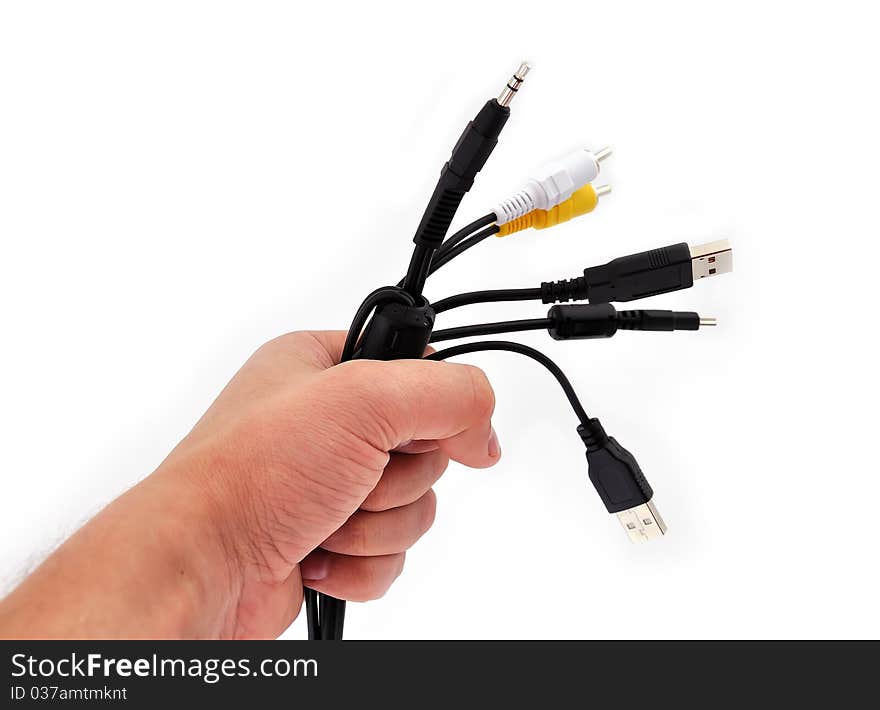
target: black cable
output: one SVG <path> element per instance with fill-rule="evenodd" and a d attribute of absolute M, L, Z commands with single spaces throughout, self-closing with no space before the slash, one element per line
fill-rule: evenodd
<path fill-rule="evenodd" d="M 653 490 L 633 455 L 607 434 L 598 419 L 588 417 L 567 377 L 552 360 L 539 351 L 519 343 L 507 341 L 485 341 L 459 345 L 433 353 L 424 359 L 443 360 L 460 355 L 483 351 L 509 351 L 524 355 L 544 365 L 561 385 L 580 422 L 577 431 L 586 449 L 588 475 L 608 512 L 617 515 L 632 542 L 642 542 L 664 536 L 667 528 L 653 501 Z"/>
<path fill-rule="evenodd" d="M 409 305 L 415 304 L 413 298 L 396 287 L 381 287 L 368 295 L 356 312 L 346 338 L 341 357 L 339 362 L 345 362 L 352 359 L 360 335 L 371 313 L 376 307 L 385 303 L 396 301 Z"/>
<path fill-rule="evenodd" d="M 417 245 L 414 249 L 406 275 L 400 284 L 404 291 L 413 296 L 417 297 L 421 294 L 427 275 L 430 264 L 434 251 L 428 247 L 421 245 Z"/>
<path fill-rule="evenodd" d="M 542 282 L 539 288 L 528 288 L 478 291 L 454 295 L 433 304 L 435 314 L 469 304 L 503 301 L 540 300 L 545 304 L 586 300 L 593 304 L 616 302 L 627 302 L 692 287 L 696 280 L 730 272 L 732 268 L 732 253 L 728 241 L 723 240 L 695 246 L 680 243 L 617 258 L 604 264 L 585 268 L 582 274 L 573 278 Z"/>
<path fill-rule="evenodd" d="M 320 640 L 320 621 L 318 615 L 318 593 L 314 590 L 310 588 L 304 588 L 304 595 L 306 608 L 306 612 L 308 635 L 308 640 Z"/>
<path fill-rule="evenodd" d="M 305 595 L 307 622 L 309 639 L 341 639 L 346 601 L 306 588 Z M 396 287 L 381 287 L 368 295 L 356 312 L 348 332 L 339 362 L 345 362 L 353 358 L 362 330 L 374 309 L 386 303 L 399 302 L 412 306 L 415 302 L 410 295 Z"/>
<path fill-rule="evenodd" d="M 434 253 L 430 253 L 425 256 L 422 262 L 418 275 L 417 287 L 420 294 L 424 288 L 427 279 L 430 272 L 430 268 L 434 257 Z"/>
<path fill-rule="evenodd" d="M 400 287 L 379 289 L 368 296 L 356 313 L 344 345 L 341 361 L 349 360 L 354 356 L 360 334 L 375 307 L 396 299 L 412 307 L 421 296 L 425 281 L 432 268 L 432 257 L 441 247 L 461 202 L 496 146 L 500 134 L 510 115 L 510 105 L 530 68 L 527 63 L 522 63 L 497 99 L 490 99 L 467 125 L 454 147 L 448 160 L 441 170 L 440 176 L 413 239 L 415 246 L 406 275 Z M 315 623 L 309 634 L 315 629 L 321 639 L 338 639 L 342 636 L 345 602 L 318 593 L 319 606 L 316 612 L 313 602 L 309 619 Z M 450 254 L 456 249 L 466 250 L 468 242 L 464 241 L 450 248 Z M 456 234 L 456 239 L 465 239 Z M 477 221 L 486 220 L 488 215 Z"/>
<path fill-rule="evenodd" d="M 506 351 L 521 354 L 538 362 L 551 372 L 561 386 L 576 415 L 584 426 L 589 425 L 590 418 L 585 411 L 571 383 L 558 365 L 548 357 L 539 351 L 523 344 L 510 341 L 479 341 L 481 342 L 466 343 L 435 352 L 425 358 L 429 360 L 443 360 L 453 357 L 470 353 L 485 351 Z"/>
<path fill-rule="evenodd" d="M 325 595 L 325 601 L 331 603 L 332 609 L 332 615 L 327 625 L 322 627 L 323 640 L 341 640 L 343 637 L 344 623 L 346 607 L 346 601 L 344 600 L 331 597 Z"/>
<path fill-rule="evenodd" d="M 424 282 L 420 283 L 425 258 L 429 261 L 436 250 L 440 249 L 461 202 L 496 146 L 499 136 L 510 115 L 509 104 L 528 71 L 528 65 L 523 64 L 508 84 L 506 89 L 498 99 L 490 99 L 467 125 L 454 147 L 448 160 L 443 167 L 438 180 L 413 239 L 416 246 L 402 287 L 414 298 L 420 297 Z"/>
<path fill-rule="evenodd" d="M 542 300 L 542 288 L 519 288 L 517 289 L 505 289 L 477 291 L 464 293 L 451 296 L 431 304 L 436 314 L 466 305 L 481 303 L 508 301 Z"/>
<path fill-rule="evenodd" d="M 494 223 L 496 217 L 494 213 L 489 213 L 465 226 L 443 242 L 442 246 L 433 256 L 433 261 L 445 256 L 453 248 L 479 230 Z M 413 253 L 407 274 L 414 273 L 414 279 L 411 285 L 415 286 L 421 283 L 420 289 L 424 287 L 424 282 L 428 275 L 434 271 L 429 271 L 432 265 L 430 259 L 424 260 L 424 251 L 416 249 Z M 397 286 L 411 292 L 406 286 L 407 277 L 398 282 Z M 423 269 L 425 274 L 420 274 Z"/>
<path fill-rule="evenodd" d="M 319 626 L 320 634 L 318 638 L 321 640 L 338 640 L 342 638 L 346 601 L 319 592 L 318 596 L 320 603 L 320 613 Z"/>
<path fill-rule="evenodd" d="M 434 331 L 429 342 L 437 342 L 460 338 L 536 330 L 545 330 L 551 328 L 556 322 L 551 318 L 538 318 L 470 325 L 456 327 Z"/>
<path fill-rule="evenodd" d="M 345 600 L 338 599 L 309 588 L 305 588 L 304 593 L 306 608 L 308 640 L 329 640 L 341 638 L 346 604 Z"/>
<path fill-rule="evenodd" d="M 643 309 L 618 311 L 612 304 L 560 304 L 552 306 L 545 318 L 524 319 L 468 325 L 434 331 L 430 337 L 430 343 L 468 337 L 547 329 L 548 335 L 557 340 L 609 338 L 621 330 L 652 332 L 695 331 L 716 325 L 716 318 L 705 318 L 693 311 L 649 310 Z"/>
<path fill-rule="evenodd" d="M 498 233 L 499 229 L 498 225 L 493 225 L 474 234 L 456 245 L 444 253 L 437 255 L 432 262 L 428 273 L 429 275 L 435 273 L 440 268 L 469 249 L 478 244 L 490 236 Z"/>
<path fill-rule="evenodd" d="M 573 278 L 541 282 L 541 287 L 478 291 L 454 295 L 432 304 L 436 314 L 458 307 L 477 303 L 506 301 L 539 300 L 546 304 L 561 302 L 588 300 L 591 304 L 626 302 L 692 287 L 696 280 L 729 272 L 732 268 L 732 253 L 728 241 L 723 240 L 695 246 L 680 243 L 617 258 L 604 264 L 585 268 L 582 274 Z"/>
<path fill-rule="evenodd" d="M 477 231 L 494 223 L 497 219 L 495 213 L 489 213 L 471 223 L 446 239 L 437 254 L 438 258 L 444 252 L 453 248 L 466 238 Z"/>

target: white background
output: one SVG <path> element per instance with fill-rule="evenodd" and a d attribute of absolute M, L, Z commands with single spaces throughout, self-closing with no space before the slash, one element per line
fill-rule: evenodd
<path fill-rule="evenodd" d="M 503 462 L 488 472 L 452 467 L 439 486 L 438 522 L 408 557 L 406 572 L 384 600 L 349 607 L 347 634 L 350 638 L 552 637 L 877 637 L 877 609 L 876 314 L 872 305 L 878 265 L 878 125 L 876 16 L 856 3 L 526 3 L 511 1 L 455 3 L 6 2 L 0 10 L 0 443 L 0 578 L 7 589 L 91 514 L 154 468 L 258 344 L 290 329 L 345 328 L 363 294 L 401 275 L 424 204 L 459 130 L 524 57 L 535 65 L 494 155 L 462 207 L 462 221 L 482 214 L 542 162 L 581 145 L 616 148 L 602 175 L 615 189 L 595 213 L 551 232 L 531 232 L 481 245 L 429 283 L 429 298 L 477 288 L 537 285 L 625 253 L 676 242 L 729 237 L 734 242 L 736 272 L 643 305 L 698 310 L 721 321 L 714 332 L 621 335 L 604 342 L 556 343 L 538 333 L 520 337 L 558 359 L 608 430 L 637 455 L 671 529 L 663 542 L 633 547 L 591 489 L 574 418 L 552 380 L 532 363 L 504 353 L 474 356 L 496 385 Z M 442 325 L 542 315 L 541 304 L 478 306 L 443 316 Z M 302 617 L 286 635 L 304 635 Z"/>

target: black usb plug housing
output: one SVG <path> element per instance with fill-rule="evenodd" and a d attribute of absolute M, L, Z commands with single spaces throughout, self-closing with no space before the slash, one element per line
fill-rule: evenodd
<path fill-rule="evenodd" d="M 625 302 L 672 291 L 691 287 L 693 282 L 690 251 L 686 242 L 618 258 L 605 264 L 585 269 L 586 298 L 592 303 Z"/>
<path fill-rule="evenodd" d="M 541 297 L 544 303 L 586 300 L 593 304 L 631 301 L 664 293 L 690 288 L 696 280 L 732 271 L 732 248 L 726 239 L 691 247 L 685 242 L 617 258 L 605 264 L 585 269 L 582 277 L 552 282 L 544 282 L 541 286 Z"/>
<path fill-rule="evenodd" d="M 652 501 L 653 491 L 632 454 L 621 446 L 614 438 L 607 435 L 598 419 L 593 418 L 578 426 L 578 432 L 585 444 L 590 479 L 609 513 L 616 514 L 632 542 L 644 542 L 661 537 L 666 533 L 666 525 Z"/>

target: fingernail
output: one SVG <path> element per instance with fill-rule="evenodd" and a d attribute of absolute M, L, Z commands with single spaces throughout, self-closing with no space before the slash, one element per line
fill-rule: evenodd
<path fill-rule="evenodd" d="M 329 573 L 330 561 L 327 555 L 319 552 L 314 552 L 300 562 L 300 567 L 301 575 L 303 580 L 314 581 L 319 581 L 325 579 Z"/>
<path fill-rule="evenodd" d="M 488 443 L 488 455 L 492 458 L 498 458 L 501 452 L 498 437 L 493 427 L 492 426 Z"/>

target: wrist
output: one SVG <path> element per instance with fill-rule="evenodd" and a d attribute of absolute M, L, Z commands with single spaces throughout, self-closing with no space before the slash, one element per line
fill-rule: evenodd
<path fill-rule="evenodd" d="M 169 590 L 170 613 L 178 630 L 174 636 L 212 638 L 230 636 L 234 631 L 235 613 L 243 582 L 243 570 L 238 547 L 237 516 L 221 503 L 225 498 L 217 493 L 215 486 L 200 467 L 181 462 L 168 465 L 164 464 L 141 484 L 148 507 L 157 513 L 155 542 L 163 548 L 167 564 L 163 576 L 172 574 L 177 578 Z"/>

